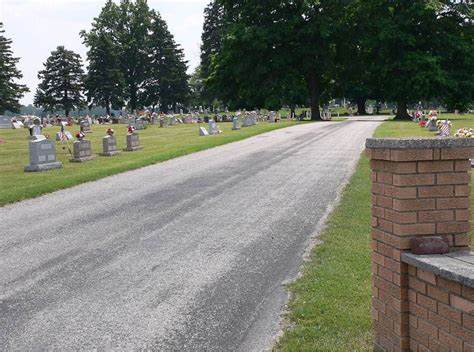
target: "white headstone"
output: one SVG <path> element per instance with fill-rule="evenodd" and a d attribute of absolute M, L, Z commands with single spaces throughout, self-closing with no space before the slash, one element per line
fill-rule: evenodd
<path fill-rule="evenodd" d="M 203 127 L 199 127 L 199 136 L 209 136 L 209 134 L 207 130 Z"/>

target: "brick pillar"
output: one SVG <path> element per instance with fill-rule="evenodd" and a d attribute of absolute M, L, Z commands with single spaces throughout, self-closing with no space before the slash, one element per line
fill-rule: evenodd
<path fill-rule="evenodd" d="M 373 291 L 372 306 L 374 327 L 375 349 L 385 351 L 410 351 L 409 338 L 408 265 L 401 262 L 401 253 L 411 249 L 411 238 L 416 237 L 441 236 L 448 241 L 450 251 L 468 249 L 470 244 L 470 174 L 471 166 L 469 158 L 474 158 L 474 139 L 449 139 L 368 139 L 366 144 L 368 156 L 371 160 L 372 178 L 372 253 Z"/>

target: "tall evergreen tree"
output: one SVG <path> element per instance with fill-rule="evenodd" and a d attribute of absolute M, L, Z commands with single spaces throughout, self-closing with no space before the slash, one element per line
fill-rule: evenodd
<path fill-rule="evenodd" d="M 123 75 L 120 69 L 120 60 L 118 48 L 114 43 L 112 35 L 103 31 L 91 33 L 87 36 L 83 34 L 88 47 L 90 48 L 87 54 L 89 63 L 88 70 L 85 80 L 85 86 L 87 99 L 90 107 L 94 105 L 105 107 L 108 115 L 111 108 L 120 109 L 124 104 L 123 97 L 125 84 Z"/>
<path fill-rule="evenodd" d="M 82 67 L 81 59 L 80 55 L 69 50 L 66 50 L 64 46 L 58 46 L 56 50 L 52 52 L 44 65 L 45 69 L 38 73 L 38 77 L 41 81 L 37 88 L 34 100 L 35 106 L 42 106 L 46 111 L 64 110 L 66 116 L 69 116 L 70 111 L 82 107 L 84 103 L 82 94 L 84 73 Z"/>
<path fill-rule="evenodd" d="M 19 111 L 20 107 L 19 100 L 23 97 L 24 93 L 30 90 L 24 85 L 19 84 L 18 82 L 23 76 L 16 66 L 20 58 L 15 58 L 11 49 L 11 45 L 12 41 L 4 36 L 3 23 L 0 21 L 0 114 L 7 110 L 14 112 Z"/>
<path fill-rule="evenodd" d="M 143 90 L 141 100 L 146 106 L 150 106 L 154 109 L 159 104 L 161 109 L 167 111 L 170 106 L 183 105 L 188 102 L 190 94 L 187 71 L 187 63 L 184 58 L 184 52 L 175 42 L 173 36 L 169 31 L 166 23 L 159 14 L 153 11 L 150 29 L 150 35 L 148 40 L 150 63 L 146 74 L 146 78 L 143 85 Z"/>
<path fill-rule="evenodd" d="M 206 7 L 204 11 L 204 16 L 203 31 L 201 37 L 202 42 L 201 47 L 201 56 L 200 71 L 201 79 L 204 81 L 209 78 L 211 71 L 211 65 L 212 59 L 221 49 L 225 28 L 225 14 L 223 4 L 218 0 L 212 0 Z M 219 90 L 213 90 L 208 86 L 204 86 L 201 93 L 201 97 L 205 104 L 209 104 L 216 98 L 222 98 L 219 93 Z"/>

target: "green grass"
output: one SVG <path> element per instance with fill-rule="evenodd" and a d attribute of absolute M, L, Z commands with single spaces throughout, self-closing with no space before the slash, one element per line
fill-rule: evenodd
<path fill-rule="evenodd" d="M 199 137 L 197 124 L 171 126 L 161 129 L 156 125 L 150 126 L 145 130 L 139 131 L 141 144 L 145 150 L 137 152 L 122 152 L 119 156 L 111 157 L 104 157 L 98 156 L 95 160 L 84 163 L 69 163 L 70 156 L 67 148 L 62 150 L 62 145 L 57 143 L 57 159 L 63 162 L 63 168 L 46 172 L 36 173 L 24 173 L 23 168 L 28 162 L 28 149 L 27 130 L 0 129 L 0 140 L 5 140 L 6 144 L 0 144 L 0 206 L 10 203 L 37 196 L 122 172 L 134 169 L 184 155 L 243 139 L 269 131 L 293 125 L 298 123 L 284 121 L 276 124 L 263 123 L 236 131 L 231 131 L 232 123 L 218 123 L 224 133 L 216 136 Z M 102 147 L 102 138 L 107 127 L 113 127 L 116 133 L 119 150 L 125 147 L 126 125 L 120 125 L 107 126 L 101 125 L 92 125 L 93 133 L 87 134 L 86 138 L 92 141 L 93 154 L 98 154 Z M 44 134 L 49 134 L 53 139 L 59 127 L 55 127 L 42 130 Z M 78 130 L 78 125 L 66 129 L 75 134 Z"/>
<path fill-rule="evenodd" d="M 314 248 L 310 260 L 303 266 L 302 274 L 290 287 L 291 298 L 287 315 L 289 327 L 285 329 L 284 334 L 275 347 L 279 351 L 373 351 L 371 310 L 370 237 L 371 197 L 370 168 L 367 158 L 363 155 L 357 168 L 344 192 L 340 203 L 328 220 L 327 227 L 321 234 L 322 244 Z M 373 136 L 398 138 L 407 137 L 435 137 L 434 133 L 410 121 L 393 121 L 384 122 L 375 132 Z M 453 122 L 452 135 L 460 127 L 474 127 L 474 115 L 463 115 L 443 114 L 441 118 L 448 118 Z M 474 188 L 472 188 L 472 197 L 474 210 Z"/>
<path fill-rule="evenodd" d="M 289 305 L 288 319 L 294 327 L 286 330 L 275 349 L 283 351 L 359 351 L 372 349 L 372 339 L 370 309 L 370 286 L 371 282 L 370 269 L 370 225 L 371 207 L 370 200 L 369 165 L 367 157 L 363 157 L 342 196 L 341 203 L 330 216 L 326 229 L 321 235 L 322 244 L 315 248 L 308 263 L 304 265 L 301 278 L 297 279 L 290 287 L 292 298 Z"/>

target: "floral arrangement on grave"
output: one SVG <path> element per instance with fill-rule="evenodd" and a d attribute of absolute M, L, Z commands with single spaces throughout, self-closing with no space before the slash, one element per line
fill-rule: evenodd
<path fill-rule="evenodd" d="M 460 138 L 474 138 L 474 129 L 472 128 L 466 129 L 468 128 L 462 128 L 458 130 L 457 130 L 454 136 Z"/>
<path fill-rule="evenodd" d="M 128 130 L 128 134 L 133 134 L 135 132 L 136 128 L 133 126 L 129 126 L 127 132 Z"/>
<path fill-rule="evenodd" d="M 440 129 L 442 125 L 446 123 L 446 120 L 438 120 L 436 125 L 438 129 Z M 452 124 L 450 120 L 448 120 L 448 126 L 451 127 L 452 127 Z"/>
<path fill-rule="evenodd" d="M 81 141 L 85 138 L 85 134 L 81 131 L 80 131 L 75 134 L 77 135 L 75 135 L 78 140 Z"/>
<path fill-rule="evenodd" d="M 113 136 L 115 131 L 111 128 L 109 128 L 106 130 L 106 134 L 112 136 Z"/>
<path fill-rule="evenodd" d="M 422 120 L 419 122 L 419 126 L 424 127 L 426 126 L 426 121 Z"/>

